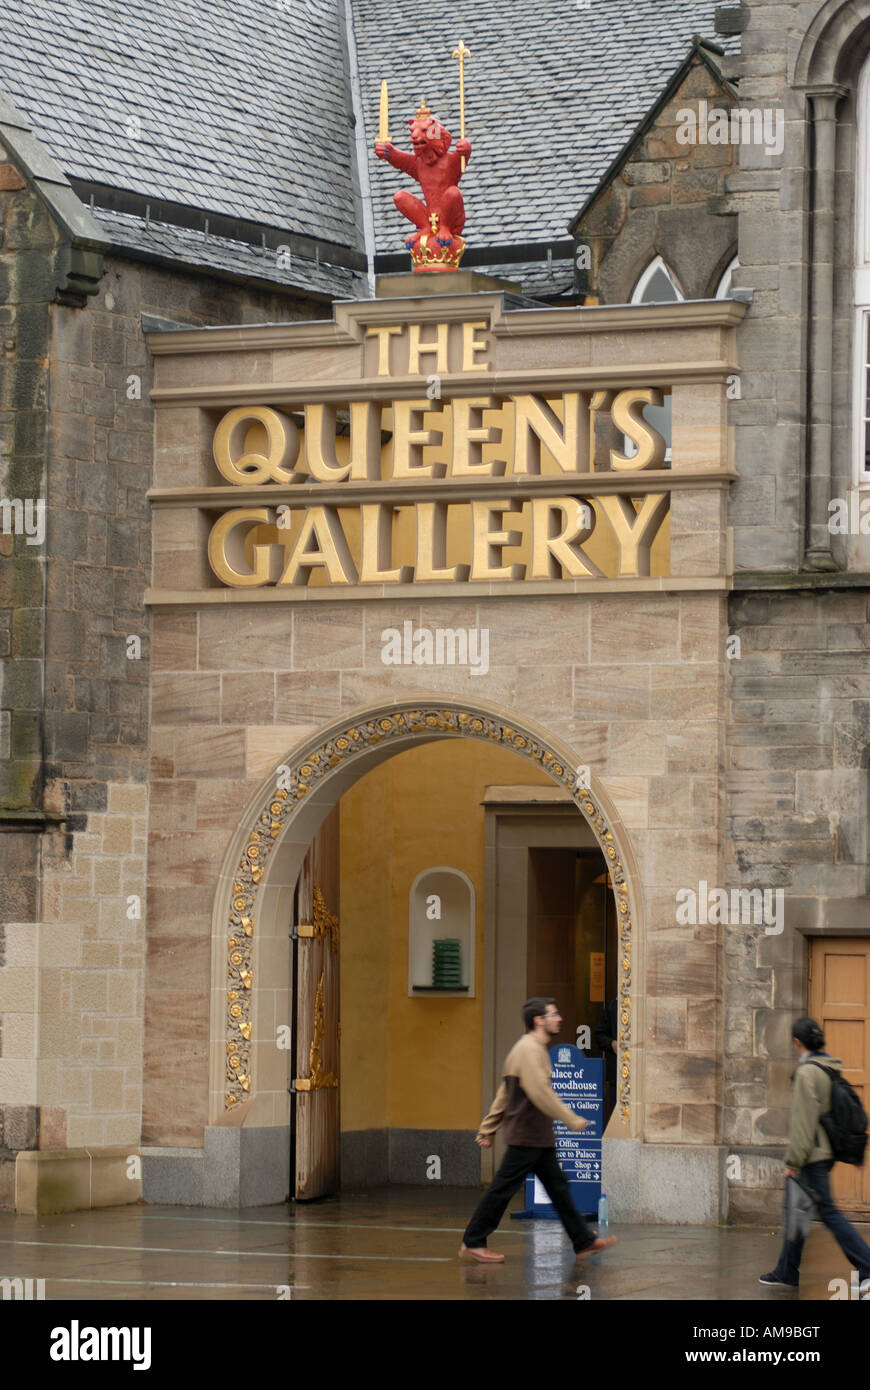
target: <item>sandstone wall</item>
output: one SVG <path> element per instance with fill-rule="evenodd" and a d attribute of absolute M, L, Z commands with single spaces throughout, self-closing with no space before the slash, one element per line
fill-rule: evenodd
<path fill-rule="evenodd" d="M 99 291 L 83 308 L 54 301 L 64 244 L 42 205 L 13 166 L 0 164 L 0 271 L 4 289 L 0 496 L 42 498 L 47 503 L 45 545 L 29 546 L 24 536 L 0 536 L 0 650 L 6 658 L 0 700 L 0 1024 L 0 1204 L 13 1201 L 14 1154 L 19 1150 L 138 1145 L 140 1135 L 147 906 L 145 898 L 150 652 L 150 619 L 142 601 L 151 566 L 151 517 L 146 495 L 151 482 L 153 450 L 152 370 L 140 320 L 143 312 L 192 325 L 319 317 L 322 305 L 203 277 L 108 257 Z"/>

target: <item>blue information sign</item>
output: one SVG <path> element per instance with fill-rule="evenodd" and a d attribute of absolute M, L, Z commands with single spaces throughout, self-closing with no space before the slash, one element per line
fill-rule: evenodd
<path fill-rule="evenodd" d="M 597 1218 L 599 1199 L 601 1195 L 601 1158 L 603 1127 L 603 1059 L 587 1058 L 581 1049 L 569 1044 L 558 1044 L 550 1049 L 553 1090 L 569 1108 L 589 1121 L 589 1127 L 582 1132 L 572 1131 L 558 1121 L 554 1122 L 557 1159 L 568 1181 L 575 1205 L 580 1212 Z M 555 1213 L 544 1188 L 536 1177 L 530 1174 L 525 1183 L 525 1210 L 516 1216 L 555 1218 Z"/>

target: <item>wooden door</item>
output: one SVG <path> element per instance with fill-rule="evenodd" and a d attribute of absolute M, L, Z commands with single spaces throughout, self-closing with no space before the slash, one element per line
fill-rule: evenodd
<path fill-rule="evenodd" d="M 296 998 L 294 1110 L 294 1197 L 303 1201 L 338 1191 L 340 1130 L 339 1101 L 339 811 L 336 807 L 321 827 L 306 856 L 296 889 L 295 960 Z"/>
<path fill-rule="evenodd" d="M 810 942 L 809 1014 L 821 1024 L 826 1036 L 826 1051 L 843 1060 L 843 1075 L 857 1091 L 866 1110 L 870 1109 L 870 941 L 866 938 L 816 938 Z M 864 1213 L 870 1211 L 870 1153 L 863 1169 L 837 1163 L 832 1172 L 832 1193 L 839 1204 L 848 1210 Z"/>

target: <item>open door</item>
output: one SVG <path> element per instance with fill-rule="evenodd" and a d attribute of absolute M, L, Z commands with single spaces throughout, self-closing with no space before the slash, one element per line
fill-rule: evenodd
<path fill-rule="evenodd" d="M 295 1044 L 295 1069 L 293 1113 L 293 1194 L 297 1200 L 313 1199 L 338 1191 L 340 1127 L 339 1104 L 339 812 L 337 806 L 329 815 L 308 850 L 297 885 L 294 928 Z"/>

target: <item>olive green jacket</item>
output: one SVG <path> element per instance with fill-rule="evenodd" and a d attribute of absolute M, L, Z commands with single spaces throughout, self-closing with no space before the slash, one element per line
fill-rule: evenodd
<path fill-rule="evenodd" d="M 799 1064 L 793 1077 L 793 1092 L 786 1160 L 786 1167 L 801 1169 L 814 1162 L 831 1160 L 833 1155 L 830 1143 L 824 1130 L 819 1123 L 820 1117 L 830 1109 L 832 1081 L 819 1066 L 810 1062 L 812 1056 L 825 1067 L 838 1071 L 842 1070 L 842 1060 L 822 1054 L 808 1054 Z"/>

